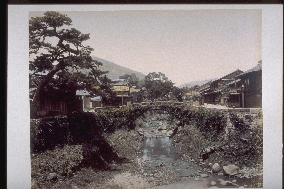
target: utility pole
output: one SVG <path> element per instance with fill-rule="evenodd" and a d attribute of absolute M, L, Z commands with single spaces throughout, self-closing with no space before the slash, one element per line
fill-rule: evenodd
<path fill-rule="evenodd" d="M 84 103 L 84 96 L 81 96 L 82 100 L 82 105 L 83 113 L 85 108 Z"/>
<path fill-rule="evenodd" d="M 244 96 L 244 85 L 242 85 L 241 88 L 241 101 L 242 105 L 241 103 L 243 109 L 245 107 Z"/>

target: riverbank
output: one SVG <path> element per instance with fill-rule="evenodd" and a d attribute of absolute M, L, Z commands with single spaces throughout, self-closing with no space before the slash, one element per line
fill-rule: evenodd
<path fill-rule="evenodd" d="M 221 110 L 211 110 L 194 108 L 192 109 L 185 106 L 162 106 L 155 110 L 150 107 L 144 107 L 132 109 L 117 109 L 113 112 L 106 111 L 96 115 L 89 114 L 56 120 L 52 119 L 44 120 L 39 127 L 34 126 L 34 149 L 40 149 L 32 154 L 32 177 L 33 189 L 38 188 L 106 188 L 117 189 L 136 188 L 144 188 L 174 186 L 180 186 L 180 183 L 194 183 L 208 186 L 228 187 L 251 186 L 258 187 L 262 186 L 262 165 L 261 161 L 262 155 L 262 115 L 258 113 L 249 114 L 251 112 L 232 113 Z"/>
<path fill-rule="evenodd" d="M 256 111 L 252 112 L 248 111 L 242 111 L 234 110 L 234 113 L 228 113 L 227 129 L 230 126 L 230 132 L 226 133 L 226 132 L 211 138 L 204 135 L 197 127 L 195 122 L 181 126 L 177 132 L 173 137 L 177 151 L 183 160 L 197 162 L 203 167 L 203 169 L 208 171 L 209 175 L 212 179 L 214 186 L 222 187 L 231 186 L 239 187 L 241 186 L 253 188 L 258 188 L 263 186 L 263 154 L 262 143 L 263 139 L 262 128 L 262 115 L 261 111 Z M 217 110 L 221 112 L 225 110 Z"/>
<path fill-rule="evenodd" d="M 115 177 L 115 175 L 128 171 L 133 174 L 136 174 L 138 166 L 136 159 L 142 144 L 142 137 L 134 130 L 128 132 L 125 130 L 119 130 L 111 134 L 105 136 L 106 139 L 115 150 L 120 157 L 124 158 L 121 163 L 111 163 L 109 168 L 105 170 L 94 168 L 90 166 L 83 166 L 83 145 L 66 145 L 63 147 L 57 147 L 54 149 L 32 155 L 32 189 L 41 188 L 54 188 L 58 189 L 69 188 L 103 188 L 109 180 Z"/>

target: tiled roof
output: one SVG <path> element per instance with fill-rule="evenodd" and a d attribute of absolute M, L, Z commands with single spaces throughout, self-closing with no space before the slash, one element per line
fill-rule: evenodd
<path fill-rule="evenodd" d="M 212 83 L 217 81 L 220 80 L 233 80 L 233 79 L 235 76 L 243 73 L 243 71 L 242 71 L 238 69 L 220 78 L 213 80 Z"/>
<path fill-rule="evenodd" d="M 226 86 L 237 83 L 241 81 L 241 79 L 237 79 L 235 80 L 234 80 L 226 84 Z"/>
<path fill-rule="evenodd" d="M 258 63 L 257 66 L 254 67 L 246 71 L 238 76 L 238 77 L 246 75 L 253 72 L 257 72 L 262 70 L 262 64 L 260 63 Z"/>
<path fill-rule="evenodd" d="M 126 80 L 124 79 L 115 79 L 117 80 L 112 80 L 114 86 L 115 85 L 127 85 L 128 84 Z"/>

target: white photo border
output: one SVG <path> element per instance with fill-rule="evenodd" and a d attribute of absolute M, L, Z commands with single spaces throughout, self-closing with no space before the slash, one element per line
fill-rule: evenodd
<path fill-rule="evenodd" d="M 31 188 L 30 127 L 29 99 L 28 54 L 28 30 L 29 12 L 34 11 L 45 11 L 49 10 L 60 11 L 88 11 L 143 10 L 192 10 L 201 9 L 205 10 L 212 9 L 262 9 L 262 49 L 263 83 L 263 117 L 264 141 L 264 179 L 263 188 L 269 189 L 270 188 L 278 189 L 282 188 L 282 138 L 283 86 L 283 5 L 193 5 L 188 5 L 8 5 L 8 75 L 7 80 L 8 84 L 7 91 L 7 185 L 9 189 L 26 189 Z"/>

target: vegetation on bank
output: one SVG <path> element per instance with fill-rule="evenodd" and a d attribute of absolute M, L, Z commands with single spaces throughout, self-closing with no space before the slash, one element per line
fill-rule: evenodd
<path fill-rule="evenodd" d="M 80 113 L 68 116 L 69 117 L 46 118 L 40 120 L 31 120 L 31 141 L 32 151 L 35 152 L 43 151 L 47 149 L 51 149 L 57 146 L 62 146 L 66 144 L 75 144 L 90 143 L 96 138 L 99 140 L 103 140 L 103 133 L 111 133 L 119 129 L 123 129 L 130 130 L 136 128 L 135 120 L 146 112 L 152 109 L 160 109 L 157 111 L 165 111 L 174 119 L 178 120 L 177 130 L 183 130 L 182 128 L 190 127 L 194 126 L 203 137 L 212 144 L 217 143 L 221 143 L 219 151 L 224 147 L 222 145 L 226 143 L 235 144 L 230 146 L 237 151 L 230 155 L 230 158 L 234 156 L 241 158 L 249 154 L 253 154 L 253 156 L 261 156 L 262 152 L 262 130 L 257 127 L 253 127 L 253 119 L 247 115 L 247 118 L 241 117 L 235 113 L 231 113 L 229 114 L 221 110 L 210 110 L 203 108 L 198 108 L 188 107 L 184 105 L 174 105 L 166 105 L 154 106 L 150 105 L 146 106 L 130 107 L 106 109 L 96 113 Z M 228 124 L 228 115 L 230 121 L 233 126 L 227 134 L 224 130 Z M 235 154 L 237 152 L 240 154 Z"/>
<path fill-rule="evenodd" d="M 131 160 L 136 156 L 135 152 L 139 151 L 138 144 L 142 140 L 140 135 L 132 130 L 136 128 L 135 120 L 149 111 L 163 112 L 169 114 L 172 119 L 176 120 L 176 132 L 171 136 L 177 147 L 177 155 L 184 159 L 195 158 L 193 159 L 204 158 L 203 161 L 212 162 L 218 162 L 222 165 L 228 163 L 233 163 L 240 166 L 245 165 L 253 167 L 262 162 L 262 129 L 259 124 L 254 120 L 262 120 L 262 114 L 251 117 L 247 115 L 226 112 L 221 110 L 213 110 L 169 104 L 157 106 L 150 105 L 144 106 L 106 109 L 96 113 L 84 113 L 71 115 L 67 117 L 56 117 L 31 120 L 31 127 L 32 166 L 33 177 L 39 182 L 51 182 L 48 178 L 50 173 L 57 173 L 57 178 L 67 178 L 71 176 L 79 170 L 85 167 L 91 167 L 97 169 L 108 169 L 113 162 L 120 163 L 127 159 Z M 225 131 L 228 126 L 228 117 L 229 116 L 231 125 L 230 132 Z M 125 146 L 129 151 L 124 151 Z M 123 142 L 125 139 L 127 143 Z"/>
<path fill-rule="evenodd" d="M 99 138 L 103 136 L 103 133 L 111 133 L 119 129 L 123 129 L 130 130 L 136 128 L 135 120 L 146 112 L 158 108 L 150 105 L 148 106 L 129 107 L 106 109 L 96 113 L 80 113 L 74 114 L 64 117 L 54 117 L 39 119 L 35 119 L 31 120 L 31 144 L 33 152 L 38 152 L 53 148 L 56 146 L 61 146 L 65 144 L 76 144 L 89 142 L 94 138 Z M 172 119 L 176 119 L 180 121 L 178 126 L 182 126 L 194 122 L 203 134 L 207 137 L 213 138 L 223 133 L 225 125 L 224 113 L 220 112 L 213 112 L 209 110 L 201 109 L 187 108 L 186 106 L 178 105 L 163 105 L 158 106 L 159 111 L 165 111 L 172 116 Z"/>
<path fill-rule="evenodd" d="M 194 158 L 197 159 L 201 159 L 207 162 L 218 162 L 224 165 L 229 164 L 235 164 L 241 167 L 245 166 L 254 167 L 262 165 L 263 153 L 263 141 L 262 118 L 262 114 L 249 114 L 237 112 L 231 113 L 219 110 L 215 112 L 214 111 L 208 112 L 208 110 L 200 110 L 198 114 L 191 121 L 187 122 L 187 118 L 181 119 L 185 124 L 182 126 L 174 137 L 175 142 L 179 149 L 178 153 L 186 159 Z"/>

